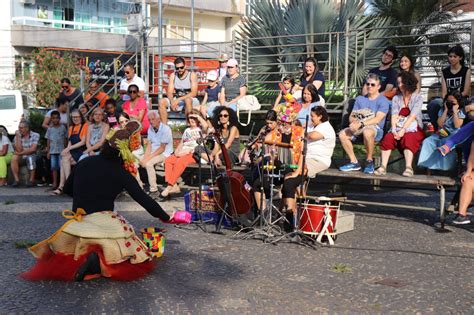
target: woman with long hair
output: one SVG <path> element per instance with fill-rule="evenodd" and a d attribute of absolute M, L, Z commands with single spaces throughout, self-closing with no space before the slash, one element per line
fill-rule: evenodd
<path fill-rule="evenodd" d="M 215 130 L 219 132 L 223 139 L 223 142 L 228 152 L 231 163 L 236 163 L 239 161 L 240 143 L 239 139 L 240 135 L 238 128 L 238 119 L 235 111 L 228 107 L 224 106 L 219 106 L 213 111 L 212 124 Z M 223 159 L 221 149 L 219 143 L 216 143 L 213 150 L 209 156 L 212 162 L 213 162 L 218 166 L 222 165 L 222 161 Z"/>
<path fill-rule="evenodd" d="M 110 128 L 108 124 L 104 120 L 104 111 L 98 107 L 93 110 L 92 114 L 93 122 L 89 123 L 86 139 L 86 149 L 83 153 L 79 160 L 81 160 L 87 157 L 99 154 L 101 147 Z"/>
<path fill-rule="evenodd" d="M 319 70 L 318 62 L 317 62 L 316 58 L 312 57 L 308 57 L 304 62 L 304 70 L 302 75 L 300 79 L 300 88 L 302 89 L 310 84 L 314 86 L 321 97 L 324 98 L 325 92 L 325 79 L 323 75 Z"/>
<path fill-rule="evenodd" d="M 148 131 L 150 124 L 148 118 L 148 107 L 144 98 L 139 97 L 139 88 L 136 84 L 132 84 L 128 86 L 128 94 L 131 98 L 125 102 L 122 107 L 123 112 L 125 112 L 129 115 L 131 119 L 139 121 L 142 125 L 141 135 L 146 135 Z"/>
<path fill-rule="evenodd" d="M 416 88 L 416 93 L 420 93 L 421 87 L 421 76 L 419 72 L 415 71 L 415 61 L 413 57 L 407 53 L 402 53 L 400 58 L 399 65 L 399 71 L 402 72 L 404 71 L 412 73 L 418 81 Z"/>
<path fill-rule="evenodd" d="M 320 99 L 319 95 L 316 88 L 312 85 L 308 85 L 303 89 L 302 98 L 302 106 L 299 112 L 298 113 L 297 118 L 303 127 L 306 123 L 306 117 L 310 114 L 310 110 L 314 107 L 319 106 L 321 106 Z"/>

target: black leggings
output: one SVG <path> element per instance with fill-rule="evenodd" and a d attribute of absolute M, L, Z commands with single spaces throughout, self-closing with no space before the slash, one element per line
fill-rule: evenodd
<path fill-rule="evenodd" d="M 301 185 L 302 177 L 302 175 L 298 175 L 297 177 L 289 178 L 285 179 L 283 183 L 282 193 L 282 197 L 285 198 L 290 198 L 294 200 L 297 187 Z"/>

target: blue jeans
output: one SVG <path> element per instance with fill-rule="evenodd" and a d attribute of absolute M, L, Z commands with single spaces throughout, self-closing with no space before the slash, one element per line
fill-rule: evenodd
<path fill-rule="evenodd" d="M 60 154 L 50 154 L 50 159 L 51 171 L 58 171 L 60 170 L 60 166 L 61 156 Z"/>
<path fill-rule="evenodd" d="M 439 112 L 443 105 L 443 99 L 439 97 L 433 99 L 428 103 L 427 108 L 427 112 L 430 119 L 430 121 L 434 127 L 435 130 L 438 130 L 439 127 L 437 122 L 439 115 L 438 117 Z"/>

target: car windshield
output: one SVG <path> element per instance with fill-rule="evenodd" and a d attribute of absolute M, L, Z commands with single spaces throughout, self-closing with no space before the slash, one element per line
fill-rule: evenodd
<path fill-rule="evenodd" d="M 7 110 L 14 109 L 16 108 L 15 103 L 15 96 L 13 95 L 0 95 L 0 110 Z"/>

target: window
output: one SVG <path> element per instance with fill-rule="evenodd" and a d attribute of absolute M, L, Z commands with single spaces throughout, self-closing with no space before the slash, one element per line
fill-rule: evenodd
<path fill-rule="evenodd" d="M 98 24 L 102 25 L 111 26 L 111 18 L 109 17 L 99 17 L 97 18 Z M 98 29 L 98 31 L 105 32 L 111 32 L 111 28 L 105 28 L 101 29 Z"/>
<path fill-rule="evenodd" d="M 89 14 L 88 13 L 80 12 L 76 12 L 75 15 L 75 22 L 77 22 L 89 24 L 91 23 L 91 18 Z M 87 26 L 77 25 L 76 27 L 75 25 L 75 29 L 86 30 L 91 30 L 91 28 Z"/>
<path fill-rule="evenodd" d="M 13 95 L 0 95 L 0 110 L 6 110 L 15 109 L 16 107 L 15 100 L 15 96 Z"/>
<path fill-rule="evenodd" d="M 191 39 L 191 25 L 190 21 L 183 21 L 171 19 L 166 21 L 164 27 L 165 33 L 164 31 L 165 38 L 174 39 L 187 39 L 187 40 Z M 197 41 L 198 39 L 199 28 L 199 24 L 195 23 L 194 28 L 194 40 Z"/>
<path fill-rule="evenodd" d="M 113 18 L 113 24 L 114 28 L 112 30 L 113 33 L 124 34 L 126 34 L 127 30 L 126 25 L 127 27 L 127 20 L 123 18 Z"/>

